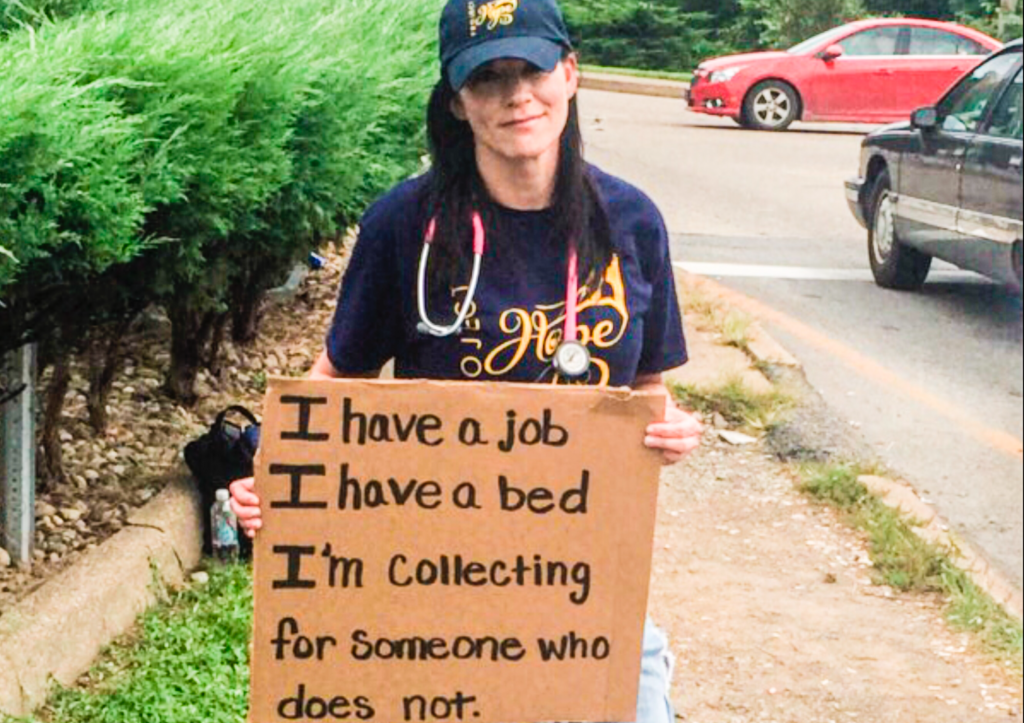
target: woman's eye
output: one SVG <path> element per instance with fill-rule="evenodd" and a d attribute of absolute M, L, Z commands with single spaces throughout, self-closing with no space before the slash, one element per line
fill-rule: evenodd
<path fill-rule="evenodd" d="M 483 70 L 474 74 L 470 79 L 470 84 L 475 86 L 494 83 L 501 79 L 500 77 L 496 72 L 488 70 Z"/>

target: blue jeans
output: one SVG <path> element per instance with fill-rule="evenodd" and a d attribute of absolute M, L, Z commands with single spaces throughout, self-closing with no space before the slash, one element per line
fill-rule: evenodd
<path fill-rule="evenodd" d="M 638 700 L 637 723 L 674 723 L 675 716 L 670 696 L 673 661 L 666 635 L 648 619 L 645 628 L 643 646 L 642 668 Z"/>

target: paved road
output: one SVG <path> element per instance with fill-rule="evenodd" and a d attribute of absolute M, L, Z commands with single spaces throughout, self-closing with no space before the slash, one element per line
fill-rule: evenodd
<path fill-rule="evenodd" d="M 730 122 L 691 114 L 677 100 L 582 91 L 581 102 L 588 159 L 609 171 L 627 177 L 649 193 L 662 209 L 673 237 L 675 259 L 690 269 L 715 278 L 776 311 L 768 328 L 805 364 L 807 376 L 838 413 L 861 431 L 869 443 L 962 533 L 987 553 L 996 566 L 1021 586 L 1024 561 L 1024 468 L 1019 447 L 1024 433 L 1022 315 L 1019 297 L 970 273 L 940 263 L 923 293 L 903 294 L 878 289 L 870 280 L 865 233 L 847 210 L 841 182 L 856 171 L 864 127 L 806 124 L 782 135 L 743 131 Z"/>

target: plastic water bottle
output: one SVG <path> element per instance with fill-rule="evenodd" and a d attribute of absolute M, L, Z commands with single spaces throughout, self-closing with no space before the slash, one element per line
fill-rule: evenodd
<path fill-rule="evenodd" d="M 239 538 L 237 517 L 230 506 L 230 492 L 226 489 L 219 489 L 216 493 L 216 500 L 211 509 L 211 524 L 213 553 L 215 558 L 223 562 L 237 560 L 239 552 Z"/>

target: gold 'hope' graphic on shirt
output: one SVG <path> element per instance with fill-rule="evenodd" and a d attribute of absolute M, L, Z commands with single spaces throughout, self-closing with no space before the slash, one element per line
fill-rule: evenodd
<path fill-rule="evenodd" d="M 491 0 L 493 1 L 479 6 L 471 1 L 468 6 L 469 11 L 471 36 L 475 37 L 479 29 L 485 25 L 492 31 L 501 26 L 511 25 L 515 19 L 515 14 L 519 6 L 519 0 Z"/>
<path fill-rule="evenodd" d="M 499 329 L 507 338 L 488 350 L 483 341 L 473 335 L 481 329 L 475 302 L 471 307 L 461 341 L 468 349 L 461 361 L 461 371 L 467 378 L 475 379 L 485 375 L 498 378 L 510 375 L 528 356 L 548 366 L 563 338 L 566 308 L 565 301 L 557 304 L 539 305 L 532 309 L 512 307 L 499 315 Z M 612 311 L 591 325 L 578 323 L 576 338 L 591 349 L 593 370 L 596 374 L 590 381 L 606 386 L 610 380 L 610 368 L 599 352 L 616 346 L 625 335 L 630 319 L 620 259 L 615 255 L 596 291 L 592 292 L 586 287 L 580 290 L 579 316 L 590 309 L 603 308 Z M 458 313 L 467 288 L 461 287 L 451 291 L 456 299 L 455 312 Z"/>

